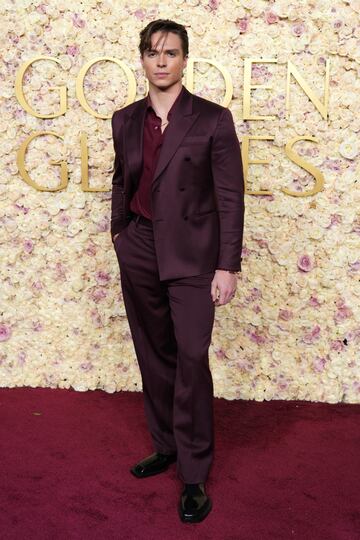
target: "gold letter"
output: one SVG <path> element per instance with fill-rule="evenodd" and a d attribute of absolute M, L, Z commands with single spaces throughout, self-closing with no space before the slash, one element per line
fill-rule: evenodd
<path fill-rule="evenodd" d="M 57 113 L 46 115 L 42 115 L 33 110 L 26 101 L 23 91 L 23 78 L 26 71 L 31 64 L 36 61 L 43 60 L 49 60 L 57 63 L 61 65 L 58 59 L 46 56 L 39 56 L 25 63 L 19 70 L 16 76 L 15 85 L 15 94 L 22 108 L 30 114 L 36 117 L 46 119 L 58 117 L 66 113 L 67 107 L 67 93 L 66 87 L 50 87 L 49 90 L 60 90 L 60 111 Z"/>
<path fill-rule="evenodd" d="M 222 65 L 215 60 L 200 58 L 189 58 L 186 69 L 186 86 L 192 93 L 194 85 L 194 66 L 195 62 L 205 62 L 211 64 L 215 67 L 220 71 L 224 78 L 225 84 L 225 95 L 221 104 L 221 105 L 227 108 L 232 98 L 233 92 L 233 87 L 231 78 L 230 74 L 226 68 L 222 67 Z"/>
<path fill-rule="evenodd" d="M 104 192 L 109 191 L 109 188 L 93 188 L 89 186 L 88 169 L 88 159 L 87 138 L 87 134 L 82 132 L 80 137 L 81 151 L 81 180 L 82 190 L 85 192 Z"/>
<path fill-rule="evenodd" d="M 273 88 L 269 85 L 251 85 L 251 75 L 252 63 L 273 63 L 277 61 L 274 59 L 265 59 L 249 58 L 245 58 L 244 63 L 244 82 L 243 105 L 243 120 L 254 120 L 275 119 L 275 116 L 250 116 L 250 110 L 251 88 L 257 88 L 269 89 Z"/>
<path fill-rule="evenodd" d="M 286 103 L 287 119 L 290 107 L 289 103 L 290 101 L 290 76 L 293 75 L 295 79 L 318 110 L 324 119 L 327 119 L 328 111 L 329 87 L 329 58 L 326 61 L 325 87 L 324 96 L 324 106 L 320 101 L 310 87 L 306 81 L 300 74 L 295 66 L 289 60 L 288 63 L 287 77 L 286 94 Z"/>
<path fill-rule="evenodd" d="M 253 195 L 272 195 L 272 192 L 267 190 L 251 191 L 250 192 L 247 188 L 248 174 L 249 164 L 254 164 L 269 163 L 269 160 L 255 159 L 249 159 L 249 140 L 273 140 L 275 137 L 259 136 L 244 136 L 242 140 L 242 145 L 243 167 L 245 187 L 245 193 Z"/>
<path fill-rule="evenodd" d="M 89 69 L 96 63 L 102 61 L 110 61 L 115 63 L 123 69 L 128 80 L 129 86 L 128 96 L 123 108 L 134 101 L 136 96 L 136 81 L 132 71 L 128 68 L 124 62 L 115 58 L 105 56 L 89 61 L 81 68 L 76 81 L 76 94 L 79 101 L 83 108 L 90 114 L 98 118 L 105 119 L 110 119 L 113 115 L 105 116 L 98 113 L 91 108 L 86 100 L 83 87 L 84 79 Z"/>
<path fill-rule="evenodd" d="M 35 182 L 31 179 L 28 173 L 25 168 L 25 157 L 26 151 L 30 142 L 36 137 L 44 135 L 52 135 L 63 140 L 63 137 L 59 135 L 54 132 L 48 131 L 43 131 L 39 132 L 36 132 L 28 137 L 22 144 L 19 149 L 17 155 L 17 164 L 20 174 L 25 182 L 29 185 L 37 190 L 42 191 L 54 192 L 62 190 L 66 188 L 68 183 L 68 172 L 67 165 L 65 161 L 58 161 L 50 160 L 50 165 L 61 165 L 61 170 L 60 176 L 61 178 L 61 182 L 59 186 L 54 188 L 47 188 L 40 186 Z"/>
<path fill-rule="evenodd" d="M 286 188 L 281 188 L 281 191 L 289 195 L 297 197 L 307 197 L 315 194 L 319 192 L 323 189 L 324 185 L 324 177 L 322 173 L 314 166 L 306 161 L 301 157 L 293 151 L 292 147 L 297 141 L 302 140 L 310 140 L 315 142 L 319 142 L 315 137 L 309 136 L 299 136 L 292 139 L 287 143 L 285 148 L 285 152 L 289 159 L 304 169 L 312 174 L 315 178 L 315 184 L 314 188 L 308 191 L 302 192 L 294 192 Z"/>

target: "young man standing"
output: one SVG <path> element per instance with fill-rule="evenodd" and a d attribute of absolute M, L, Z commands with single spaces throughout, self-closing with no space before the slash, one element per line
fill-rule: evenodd
<path fill-rule="evenodd" d="M 177 462 L 177 474 L 184 484 L 178 507 L 180 518 L 185 522 L 200 522 L 210 513 L 212 503 L 205 490 L 205 484 L 213 458 L 214 442 L 213 423 L 213 385 L 208 356 L 216 306 L 224 305 L 234 297 L 237 284 L 236 273 L 241 270 L 241 257 L 244 215 L 244 182 L 240 147 L 230 111 L 222 106 L 192 94 L 181 83 L 188 56 L 188 37 L 185 27 L 172 21 L 159 19 L 148 24 L 140 33 L 140 59 L 150 86 L 146 97 L 114 113 L 112 123 L 115 157 L 112 185 L 111 234 L 119 264 L 123 298 L 142 379 L 146 417 L 155 452 L 140 461 L 130 469 L 133 475 L 141 479 L 164 472 L 171 463 Z"/>

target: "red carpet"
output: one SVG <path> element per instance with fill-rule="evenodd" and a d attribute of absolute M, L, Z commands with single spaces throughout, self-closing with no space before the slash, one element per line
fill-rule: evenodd
<path fill-rule="evenodd" d="M 262 402 L 230 401 L 215 399 L 216 457 L 206 489 L 213 500 L 213 510 L 203 523 L 195 524 L 181 524 L 176 508 L 182 485 L 175 475 L 175 466 L 158 476 L 142 480 L 134 478 L 128 471 L 130 466 L 153 451 L 144 420 L 142 394 L 123 392 L 109 395 L 101 391 L 81 393 L 67 390 L 17 388 L 0 390 L 1 470 L 0 515 L 0 534 L 2 540 L 82 539 L 177 540 L 185 539 L 214 540 L 358 540 L 360 536 L 360 405 L 282 401 Z"/>

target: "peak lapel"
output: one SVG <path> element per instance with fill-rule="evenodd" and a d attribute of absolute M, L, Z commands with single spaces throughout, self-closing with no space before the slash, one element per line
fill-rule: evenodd
<path fill-rule="evenodd" d="M 199 113 L 192 114 L 192 105 L 193 95 L 184 86 L 184 91 L 178 103 L 175 105 L 170 122 L 165 131 L 166 132 L 152 183 L 152 190 L 156 180 L 165 168 L 177 149 L 186 134 L 199 116 Z M 147 102 L 147 97 L 139 100 L 135 109 L 125 122 L 125 144 L 131 178 L 132 178 L 136 189 L 141 175 L 143 162 L 143 136 Z"/>
<path fill-rule="evenodd" d="M 154 175 L 152 186 L 153 189 L 159 176 L 163 171 L 181 143 L 184 137 L 196 120 L 200 113 L 193 114 L 192 109 L 193 96 L 184 86 L 184 91 L 178 103 L 176 104 L 169 123 L 165 131 L 165 135 L 158 162 Z"/>

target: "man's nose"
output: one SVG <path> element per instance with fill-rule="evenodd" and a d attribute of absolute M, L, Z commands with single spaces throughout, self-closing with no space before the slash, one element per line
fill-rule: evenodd
<path fill-rule="evenodd" d="M 166 57 L 164 53 L 163 53 L 158 56 L 158 66 L 165 66 L 166 64 Z"/>

